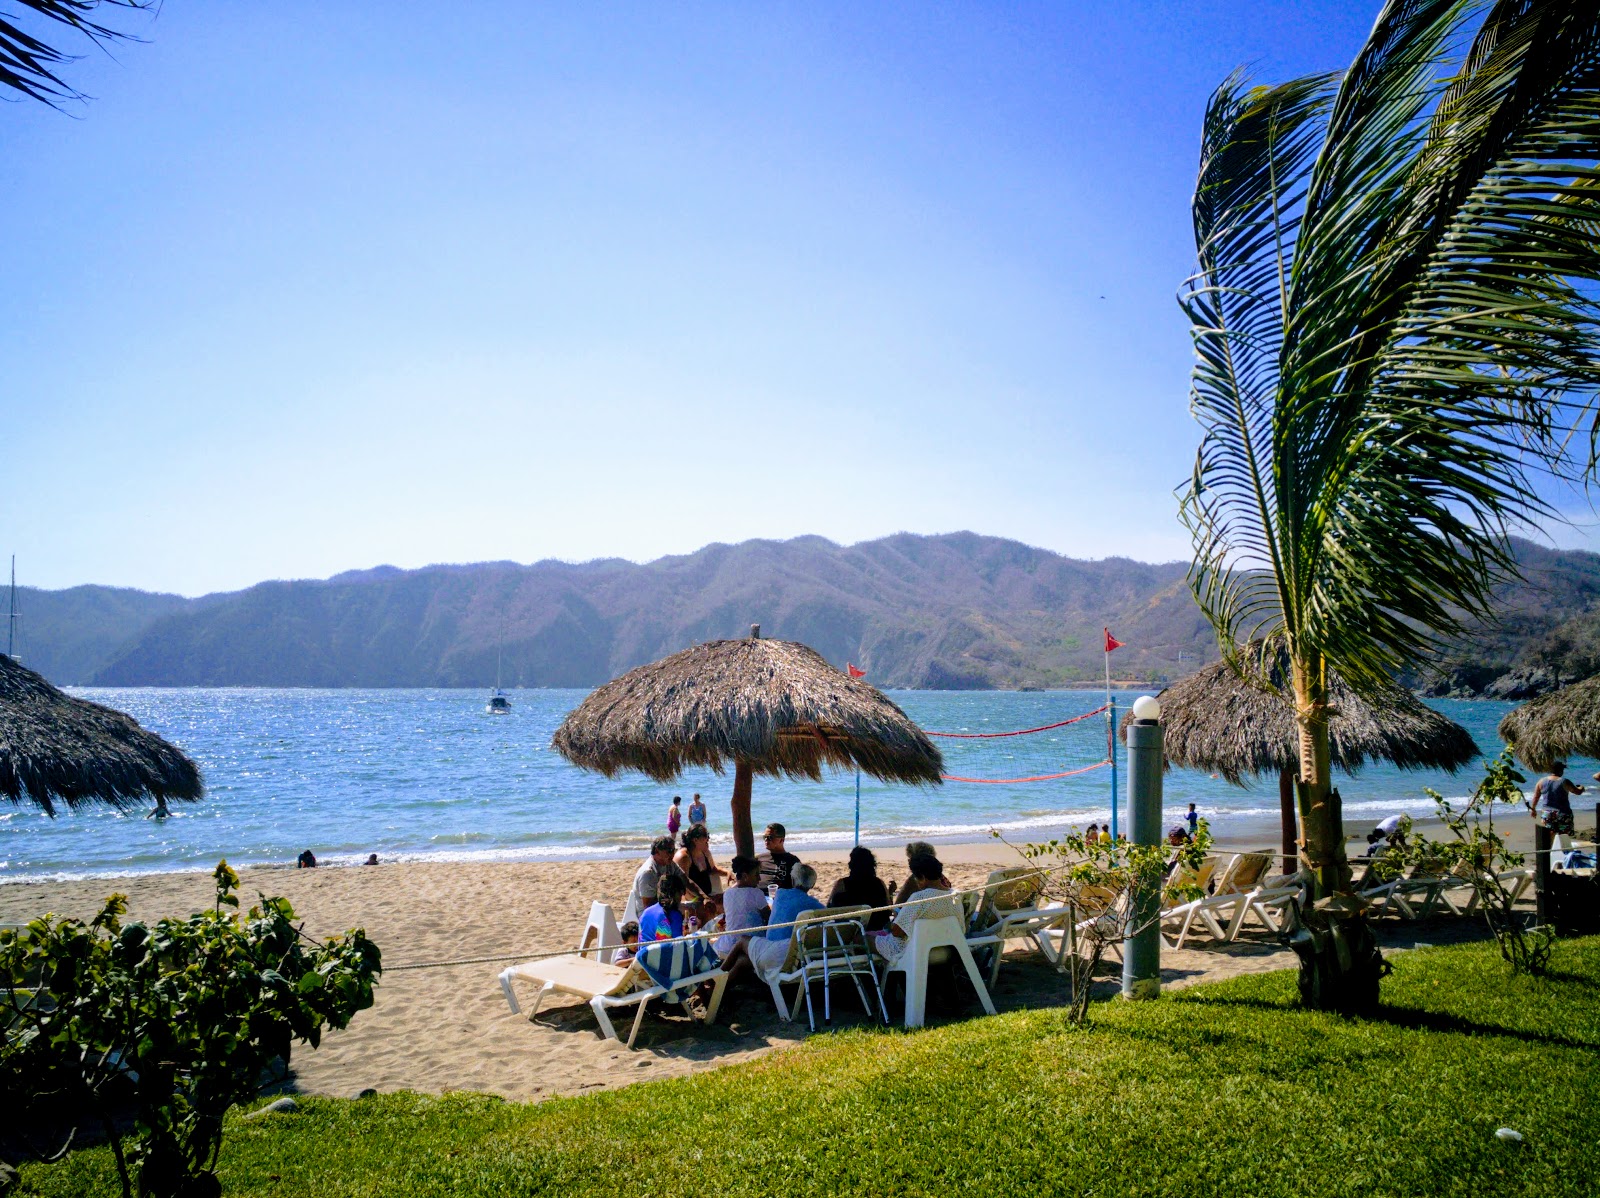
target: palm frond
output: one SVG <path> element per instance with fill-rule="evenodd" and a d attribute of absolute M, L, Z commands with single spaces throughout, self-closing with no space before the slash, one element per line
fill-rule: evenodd
<path fill-rule="evenodd" d="M 1561 414 L 1593 404 L 1600 382 L 1594 284 L 1600 276 L 1600 7 L 1567 0 L 1509 0 L 1485 5 L 1453 0 L 1404 0 L 1387 5 L 1315 132 L 1322 137 L 1304 196 L 1272 362 L 1251 362 L 1249 416 L 1219 433 L 1216 322 L 1204 304 L 1188 303 L 1196 331 L 1195 408 L 1206 430 L 1185 510 L 1196 540 L 1195 592 L 1226 646 L 1261 633 L 1282 633 L 1297 661 L 1330 663 L 1357 689 L 1376 687 L 1487 611 L 1491 586 L 1515 571 L 1504 544 L 1508 526 L 1548 514 L 1533 492 L 1534 464 L 1561 466 Z M 1206 256 L 1215 230 L 1248 215 L 1249 201 L 1230 196 L 1239 214 L 1195 211 L 1202 280 L 1215 273 Z M 1264 484 L 1252 510 L 1240 500 L 1241 479 Z M 1215 155 L 1216 123 L 1209 112 L 1204 145 Z"/>
<path fill-rule="evenodd" d="M 1283 606 L 1281 591 L 1287 577 L 1279 554 L 1278 497 L 1272 476 L 1273 424 L 1279 361 L 1288 313 L 1288 292 L 1308 178 L 1320 140 L 1320 121 L 1332 98 L 1336 76 L 1310 76 L 1274 88 L 1250 87 L 1238 72 L 1215 92 L 1207 108 L 1199 179 L 1193 204 L 1200 268 L 1180 299 L 1192 322 L 1197 361 L 1190 405 L 1205 431 L 1181 512 L 1197 543 L 1190 581 L 1204 609 L 1213 614 L 1226 653 L 1275 633 Z"/>

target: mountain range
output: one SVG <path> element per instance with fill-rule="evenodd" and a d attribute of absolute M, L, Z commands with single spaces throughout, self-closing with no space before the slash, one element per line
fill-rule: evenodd
<path fill-rule="evenodd" d="M 816 536 L 722 544 L 641 564 L 617 560 L 369 568 L 321 580 L 276 581 L 196 599 L 96 585 L 53 591 L 19 588 L 22 660 L 58 683 L 99 685 L 380 687 L 489 686 L 499 674 L 505 686 L 587 687 L 699 641 L 746 635 L 753 622 L 767 635 L 806 642 L 839 666 L 853 661 L 879 686 L 943 689 L 1028 688 L 1089 684 L 1101 676 L 1103 627 L 1125 644 L 1111 658 L 1117 679 L 1160 684 L 1216 657 L 1214 637 L 1186 589 L 1186 564 L 1073 559 L 1004 539 L 964 532 L 933 536 L 901 534 L 845 547 Z M 1600 670 L 1600 556 L 1515 542 L 1527 582 L 1499 595 L 1500 617 L 1410 682 L 1434 693 L 1476 695 L 1515 676 L 1536 690 L 1564 672 Z"/>

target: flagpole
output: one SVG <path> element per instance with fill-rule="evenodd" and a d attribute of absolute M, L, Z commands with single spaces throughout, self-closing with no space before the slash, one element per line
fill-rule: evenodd
<path fill-rule="evenodd" d="M 1112 840 L 1116 840 L 1118 836 L 1118 789 L 1115 715 L 1115 705 L 1111 695 L 1109 663 L 1111 650 L 1107 647 L 1104 652 L 1105 670 L 1105 695 L 1107 715 L 1108 752 L 1111 766 L 1110 829 Z"/>

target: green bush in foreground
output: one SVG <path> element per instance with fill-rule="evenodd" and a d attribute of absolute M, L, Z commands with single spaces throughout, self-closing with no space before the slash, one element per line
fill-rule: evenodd
<path fill-rule="evenodd" d="M 1206 1196 L 1588 1195 L 1599 1178 L 1600 939 L 1563 942 L 1547 977 L 1512 976 L 1491 944 L 1396 953 L 1380 1019 L 1352 1020 L 1299 1009 L 1289 970 L 1202 986 L 1147 1004 L 1106 1004 L 1092 1029 L 1069 1030 L 1060 1011 L 1017 1012 L 910 1033 L 861 1030 L 817 1036 L 797 1048 L 719 1071 L 578 1098 L 522 1105 L 464 1093 L 435 1098 L 399 1093 L 366 1100 L 307 1100 L 300 1112 L 234 1123 L 221 1171 L 225 1192 L 242 1195 L 829 1194 L 1070 1194 Z M 25 1185 L 45 1195 L 107 1194 L 117 1186 L 109 1153 L 98 1149 L 25 1171 Z M 1527 1137 L 1520 1146 L 1495 1139 L 1501 1125 Z"/>
<path fill-rule="evenodd" d="M 121 922 L 125 897 L 113 894 L 95 920 L 39 918 L 20 933 L 0 932 L 0 1092 L 11 1131 L 21 1115 L 39 1130 L 92 1118 L 109 1131 L 121 1115 L 132 1115 L 137 1131 L 128 1152 L 114 1139 L 107 1153 L 119 1191 L 154 1198 L 203 1198 L 220 1192 L 215 1173 L 227 1109 L 256 1098 L 264 1069 L 275 1060 L 287 1061 L 293 1042 L 318 1043 L 323 1026 L 343 1028 L 356 1012 L 372 1005 L 380 951 L 359 930 L 321 944 L 302 937 L 287 899 L 261 897 L 260 905 L 240 914 L 235 872 L 224 862 L 217 865 L 215 907 L 185 919 L 168 918 L 151 925 Z"/>

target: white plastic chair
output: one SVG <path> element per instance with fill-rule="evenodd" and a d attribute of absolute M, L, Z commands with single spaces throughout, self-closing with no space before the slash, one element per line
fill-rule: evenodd
<path fill-rule="evenodd" d="M 906 990 L 905 1027 L 922 1027 L 925 1021 L 926 991 L 930 964 L 937 963 L 933 958 L 937 950 L 946 950 L 937 960 L 948 960 L 950 952 L 959 958 L 986 1012 L 992 1015 L 997 1012 L 967 943 L 960 906 L 953 897 L 942 904 L 935 900 L 923 900 L 929 904 L 914 920 L 905 945 L 898 959 L 892 962 L 885 961 L 884 980 L 892 973 L 899 972 L 905 976 Z"/>
<path fill-rule="evenodd" d="M 591 903 L 591 909 L 577 949 L 578 955 L 595 959 L 611 965 L 616 951 L 622 942 L 620 929 L 609 904 L 596 901 Z"/>

